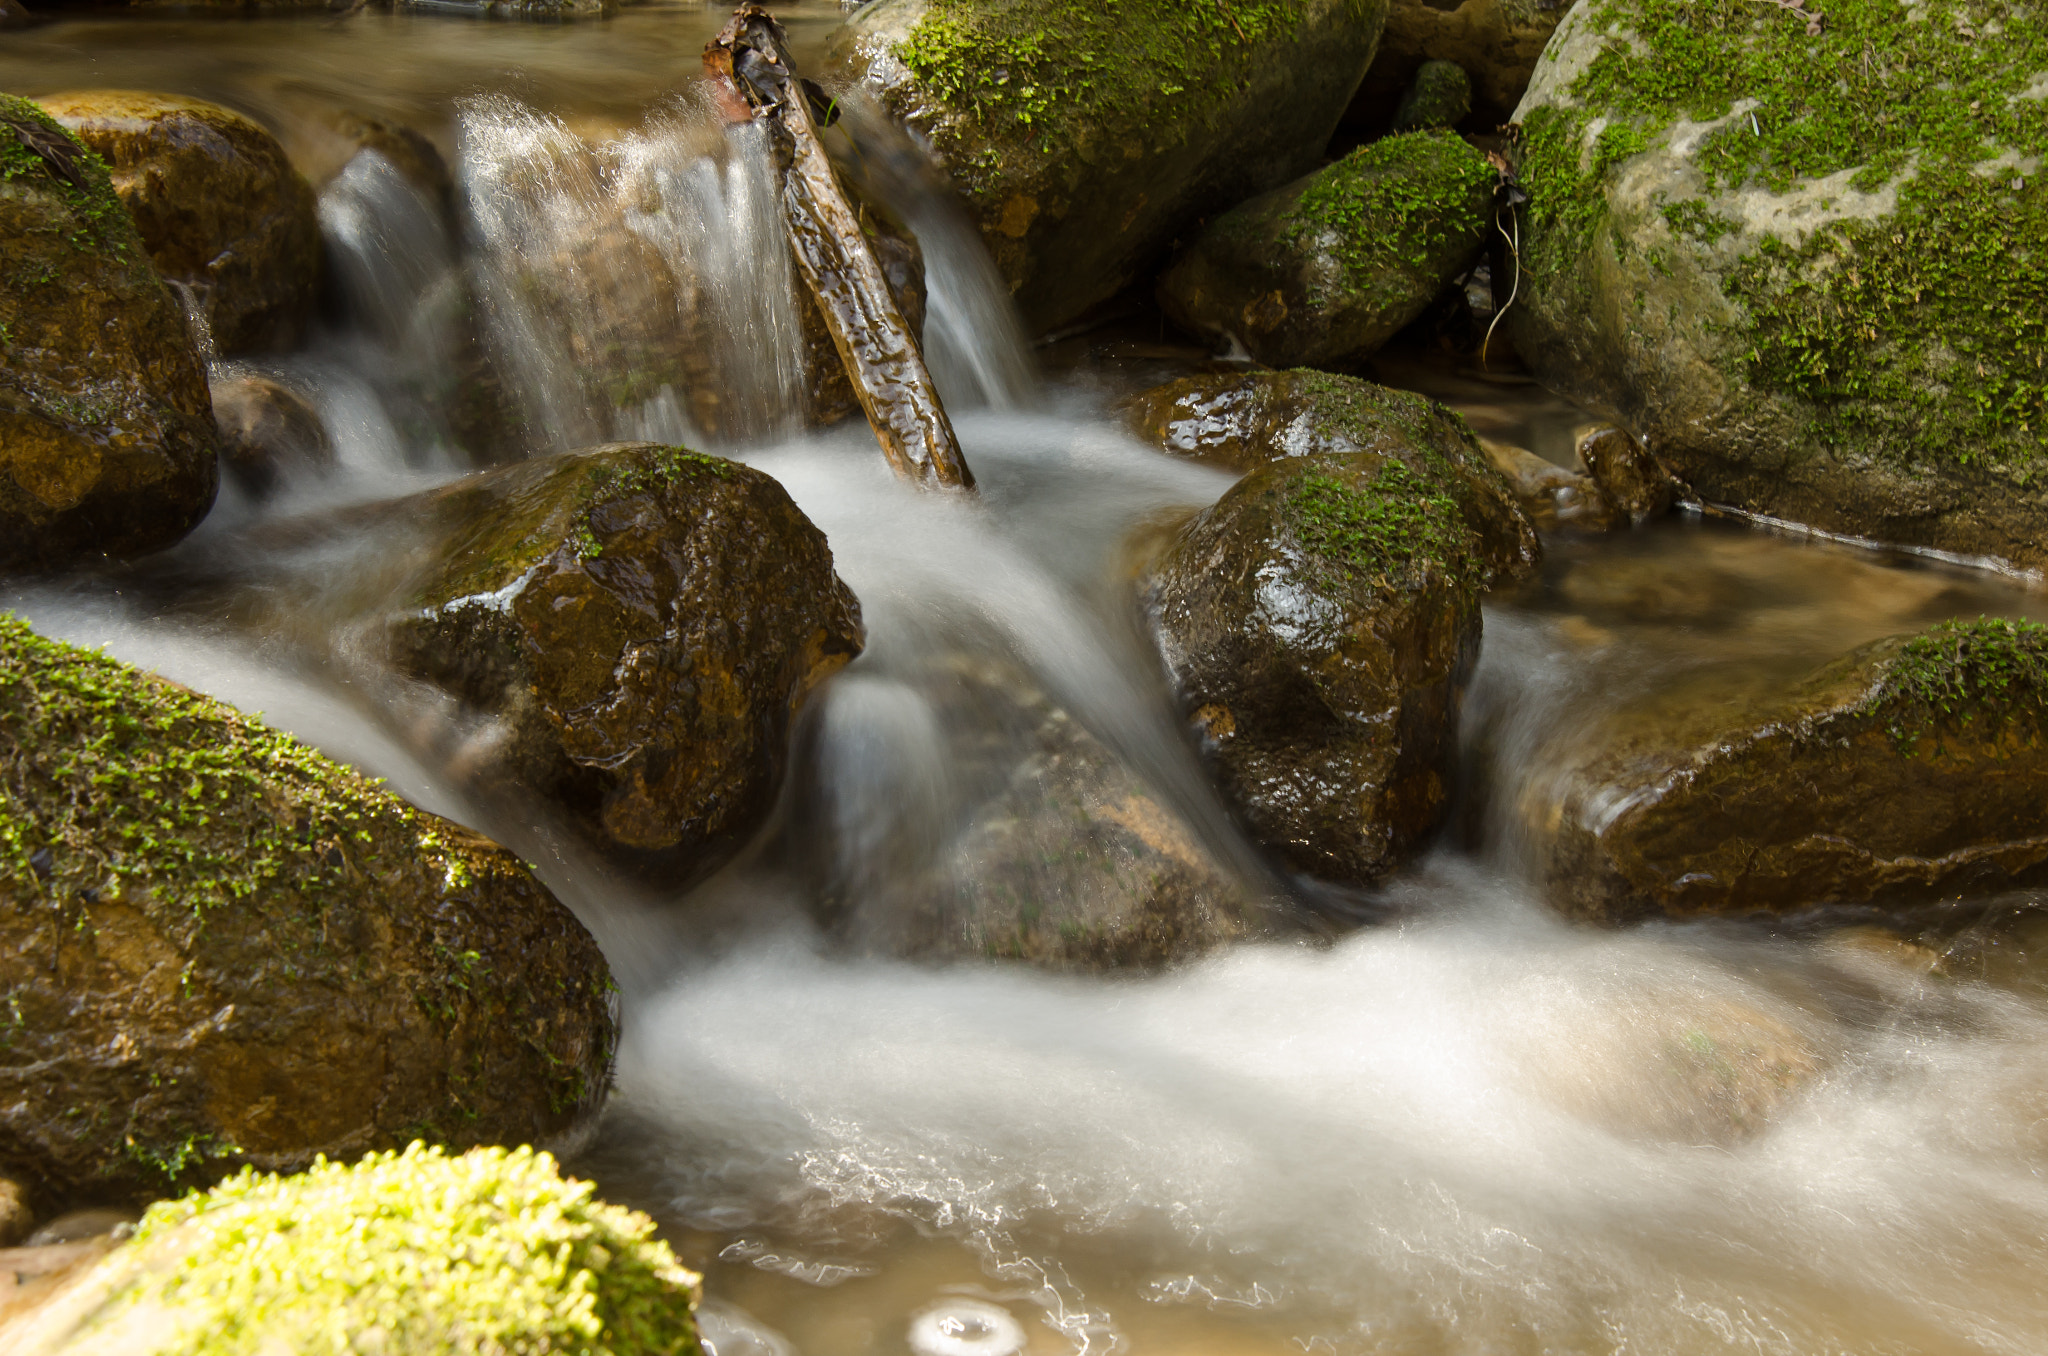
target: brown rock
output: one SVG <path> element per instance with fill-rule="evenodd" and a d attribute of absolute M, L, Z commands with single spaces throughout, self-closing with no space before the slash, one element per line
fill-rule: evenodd
<path fill-rule="evenodd" d="M 35 1217 L 26 1188 L 12 1176 L 0 1175 L 0 1248 L 11 1248 L 25 1240 L 33 1229 Z"/>
<path fill-rule="evenodd" d="M 210 386 L 224 465 L 244 491 L 259 498 L 271 492 L 282 478 L 327 471 L 333 466 L 333 449 L 317 412 L 307 400 L 276 380 L 253 373 L 237 373 L 216 378 Z"/>
<path fill-rule="evenodd" d="M 219 1177 L 241 1162 L 283 1171 L 422 1138 L 456 1144 L 541 1142 L 569 1131 L 602 1100 L 615 1037 L 607 967 L 589 935 L 515 857 L 214 701 L 87 651 L 40 639 L 14 618 L 0 617 L 0 887 L 0 979 L 16 1014 L 0 1035 L 0 1165 L 52 1204 L 148 1199 Z"/>
<path fill-rule="evenodd" d="M 1567 527 L 1603 532 L 1628 522 L 1626 515 L 1615 510 L 1590 477 L 1562 468 L 1522 448 L 1483 438 L 1479 440 L 1491 464 L 1508 480 L 1520 505 L 1540 529 Z"/>
<path fill-rule="evenodd" d="M 1578 460 L 1605 500 L 1637 525 L 1668 512 L 1676 498 L 1676 483 L 1642 443 L 1621 428 L 1610 426 L 1593 431 L 1580 440 L 1577 449 Z"/>
<path fill-rule="evenodd" d="M 194 527 L 214 502 L 218 472 L 204 373 L 177 302 L 151 267 L 131 220 L 101 166 L 32 103 L 0 94 L 0 117 L 48 141 L 54 160 L 28 148 L 6 124 L 0 124 L 0 423 L 0 569 L 49 568 L 102 555 L 135 556 L 168 546 Z"/>
<path fill-rule="evenodd" d="M 770 477 L 735 463 L 655 444 L 620 444 L 499 468 L 388 509 L 390 518 L 424 525 L 432 541 L 401 595 L 403 609 L 380 624 L 396 665 L 494 718 L 501 735 L 474 770 L 484 785 L 515 785 L 561 804 L 588 838 L 621 864 L 680 886 L 718 865 L 761 825 L 781 781 L 791 714 L 813 686 L 860 651 L 859 603 L 834 573 L 826 540 Z"/>
<path fill-rule="evenodd" d="M 192 289 L 220 353 L 290 348 L 301 336 L 317 299 L 322 250 L 313 193 L 271 133 L 244 116 L 200 100 L 155 93 L 124 91 L 83 91 L 44 97 L 40 104 L 103 158 L 153 260 L 164 277 Z"/>

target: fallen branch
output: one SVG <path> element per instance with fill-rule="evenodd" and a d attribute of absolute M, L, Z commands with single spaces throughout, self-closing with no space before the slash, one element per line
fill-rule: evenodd
<path fill-rule="evenodd" d="M 764 122 L 778 141 L 777 158 L 782 168 L 783 216 L 802 277 L 815 296 L 859 400 L 890 464 L 906 479 L 968 489 L 975 485 L 912 331 L 904 319 L 817 137 L 811 105 L 825 103 L 815 87 L 799 78 L 785 55 L 783 30 L 761 5 L 744 4 L 705 50 L 704 61 L 719 105 L 730 120 Z"/>

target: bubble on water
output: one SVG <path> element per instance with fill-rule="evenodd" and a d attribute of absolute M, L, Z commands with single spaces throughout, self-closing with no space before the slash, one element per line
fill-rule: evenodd
<path fill-rule="evenodd" d="M 913 1317 L 909 1330 L 909 1344 L 917 1356 L 1014 1356 L 1026 1344 L 1023 1326 L 1006 1310 L 991 1303 L 965 1298 L 950 1298 L 928 1307 Z"/>

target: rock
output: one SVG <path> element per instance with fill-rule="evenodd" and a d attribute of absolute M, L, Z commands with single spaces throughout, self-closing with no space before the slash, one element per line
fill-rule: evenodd
<path fill-rule="evenodd" d="M 223 354 L 289 348 L 301 337 L 318 296 L 322 248 L 312 192 L 271 133 L 241 114 L 200 100 L 141 91 L 84 91 L 43 97 L 38 102 L 111 166 L 114 187 L 133 216 L 151 257 L 165 278 L 191 288 L 211 331 L 213 345 Z"/>
<path fill-rule="evenodd" d="M 385 509 L 387 519 L 424 524 L 430 544 L 379 630 L 399 670 L 429 681 L 495 721 L 495 740 L 473 769 L 483 787 L 512 785 L 551 800 L 612 860 L 666 884 L 684 885 L 727 859 L 765 819 L 783 773 L 790 717 L 807 693 L 863 647 L 859 604 L 834 572 L 826 540 L 771 477 L 735 463 L 655 444 L 620 444 L 499 468 Z"/>
<path fill-rule="evenodd" d="M 90 1207 L 68 1211 L 36 1229 L 26 1240 L 26 1246 L 38 1248 L 56 1247 L 105 1237 L 130 1228 L 141 1218 L 139 1210 L 105 1207 Z"/>
<path fill-rule="evenodd" d="M 1410 90 L 1421 68 L 1432 60 L 1456 63 L 1468 78 L 1472 101 L 1471 121 L 1477 130 L 1488 130 L 1506 121 L 1521 99 L 1549 39 L 1574 0 L 1389 0 L 1385 29 L 1377 53 L 1346 122 L 1376 133 L 1391 126 L 1404 91 Z"/>
<path fill-rule="evenodd" d="M 218 472 L 204 372 L 176 300 L 156 275 L 102 165 L 29 101 L 0 96 L 0 351 L 0 569 L 54 568 L 100 556 L 131 557 L 169 546 L 196 525 L 214 502 Z M 23 136 L 44 141 L 48 157 L 22 143 Z"/>
<path fill-rule="evenodd" d="M 16 1356 L 122 1352 L 140 1356 L 186 1352 L 194 1332 L 221 1351 L 325 1351 L 343 1343 L 425 1351 L 603 1351 L 619 1356 L 667 1356 L 699 1349 L 694 1317 L 700 1278 L 681 1267 L 647 1216 L 596 1200 L 591 1183 L 561 1177 L 552 1156 L 527 1149 L 479 1148 L 457 1158 L 416 1144 L 399 1154 L 373 1154 L 352 1165 L 326 1162 L 295 1178 L 244 1173 L 201 1194 L 153 1206 L 134 1236 L 28 1316 L 0 1330 Z"/>
<path fill-rule="evenodd" d="M 355 156 L 372 150 L 385 158 L 404 179 L 428 201 L 445 208 L 452 200 L 453 182 L 447 163 L 433 142 L 412 126 L 345 108 L 332 108 L 291 128 L 288 147 L 294 163 L 306 167 L 309 180 L 319 190 L 339 174 Z"/>
<path fill-rule="evenodd" d="M 1472 91 L 1470 79 L 1462 67 L 1453 62 L 1434 59 L 1422 62 L 1397 108 L 1392 123 L 1395 132 L 1429 129 L 1451 129 L 1464 121 L 1471 111 Z"/>
<path fill-rule="evenodd" d="M 282 1169 L 422 1137 L 456 1144 L 541 1141 L 571 1131 L 602 1099 L 616 1035 L 606 965 L 589 935 L 513 855 L 408 805 L 347 769 L 209 699 L 93 653 L 37 637 L 18 620 L 0 615 L 0 981 L 15 1014 L 0 1036 L 0 1166 L 56 1208 L 77 1201 L 145 1200 L 217 1178 L 238 1162 Z"/>
<path fill-rule="evenodd" d="M 36 22 L 35 16 L 15 0 L 0 0 L 0 32 L 29 27 Z"/>
<path fill-rule="evenodd" d="M 22 1242 L 33 1230 L 35 1217 L 26 1187 L 12 1176 L 0 1175 L 0 1248 L 11 1248 Z"/>
<path fill-rule="evenodd" d="M 317 412 L 306 399 L 274 379 L 247 371 L 216 376 L 210 387 L 224 466 L 244 491 L 258 499 L 272 492 L 281 480 L 331 470 L 334 460 L 333 448 Z"/>
<path fill-rule="evenodd" d="M 1535 532 L 1460 420 L 1431 401 L 1321 374 L 1288 373 L 1237 378 L 1241 406 L 1257 405 L 1260 385 L 1278 438 L 1248 451 L 1267 460 L 1189 524 L 1150 570 L 1144 588 L 1163 656 L 1206 757 L 1255 837 L 1296 870 L 1349 885 L 1371 883 L 1413 855 L 1437 828 L 1448 805 L 1459 707 L 1480 645 L 1480 591 L 1530 573 L 1539 553 Z M 1293 397 L 1293 420 L 1272 418 L 1282 396 Z M 1335 443 L 1369 450 L 1324 451 Z"/>
<path fill-rule="evenodd" d="M 1597 429 L 1581 438 L 1577 446 L 1578 461 L 1602 498 L 1636 525 L 1669 512 L 1675 500 L 1677 488 L 1671 476 L 1639 441 L 1622 429 L 1611 427 Z"/>
<path fill-rule="evenodd" d="M 2042 378 L 2038 297 L 2048 294 L 2048 188 L 2037 160 L 2048 139 L 2048 32 L 2020 9 L 1994 40 L 1971 25 L 1929 22 L 1919 8 L 1877 6 L 1815 16 L 1760 8 L 1754 24 L 1646 0 L 1584 0 L 1561 25 L 1517 115 L 1523 188 L 1521 297 L 1503 322 L 1544 383 L 1642 436 L 1655 456 L 1704 500 L 1847 533 L 2038 565 L 2048 560 L 2047 391 Z"/>
<path fill-rule="evenodd" d="M 1430 131 L 1394 136 L 1358 149 L 1343 160 L 1233 209 L 1210 223 L 1158 281 L 1158 300 L 1169 318 L 1194 332 L 1237 339 L 1255 359 L 1273 365 L 1356 366 L 1421 312 L 1482 253 L 1497 174 L 1480 153 L 1450 132 Z"/>
<path fill-rule="evenodd" d="M 879 0 L 853 14 L 829 61 L 838 78 L 862 83 L 893 114 L 931 142 L 964 191 L 1001 273 L 1009 280 L 1029 327 L 1044 332 L 1144 277 L 1175 236 L 1199 218 L 1305 173 L 1315 166 L 1375 49 L 1386 0 L 1305 0 L 1289 5 L 1194 9 L 1175 0 L 1134 0 L 1111 10 L 1059 0 Z"/>
<path fill-rule="evenodd" d="M 1118 756 L 1026 676 L 1006 664 L 962 656 L 952 659 L 919 690 L 869 676 L 835 688 L 824 716 L 820 772 L 806 779 L 795 836 L 804 846 L 822 919 L 859 951 L 932 960 L 1004 958 L 1058 970 L 1154 969 L 1266 931 L 1269 918 L 1260 900 L 1204 847 L 1201 837 Z M 902 752 L 941 728 L 950 734 L 943 793 L 917 774 Z"/>
<path fill-rule="evenodd" d="M 1657 911 L 1680 916 L 1792 911 L 1830 903 L 1916 902 L 2048 881 L 2048 820 L 2038 791 L 2048 773 L 2048 627 L 1981 618 L 1873 643 L 1795 683 L 1750 691 L 1684 690 L 1629 705 L 1603 721 L 1558 774 L 1530 786 L 1520 815 L 1535 839 L 1540 873 L 1556 906 L 1576 917 L 1615 923 Z"/>
<path fill-rule="evenodd" d="M 1512 487 L 1516 500 L 1538 529 L 1572 528 L 1600 532 L 1628 523 L 1628 514 L 1614 507 L 1590 477 L 1565 469 L 1518 447 L 1482 438 L 1479 442 L 1489 460 Z"/>

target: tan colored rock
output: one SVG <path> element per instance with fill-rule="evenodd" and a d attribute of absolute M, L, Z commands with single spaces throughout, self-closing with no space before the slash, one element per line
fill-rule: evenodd
<path fill-rule="evenodd" d="M 244 491 L 259 498 L 271 492 L 282 479 L 331 470 L 334 459 L 333 448 L 316 410 L 305 398 L 273 378 L 245 372 L 217 377 L 210 386 L 224 465 Z"/>
<path fill-rule="evenodd" d="M 1626 517 L 1615 510 L 1590 478 L 1551 463 L 1525 449 L 1481 437 L 1479 441 L 1493 466 L 1507 479 L 1523 509 L 1540 529 L 1567 527 L 1603 532 L 1628 521 Z"/>
<path fill-rule="evenodd" d="M 12 1176 L 0 1175 L 0 1248 L 11 1248 L 25 1240 L 33 1228 L 35 1218 L 26 1187 Z"/>
<path fill-rule="evenodd" d="M 213 503 L 219 475 L 205 377 L 179 305 L 151 266 L 129 216 L 98 163 L 33 103 L 0 94 L 0 276 L 0 569 L 50 568 L 106 556 L 131 558 L 172 544 L 197 524 Z M 23 136 L 43 142 L 47 156 L 22 143 Z"/>
<path fill-rule="evenodd" d="M 1669 512 L 1677 496 L 1676 482 L 1641 442 L 1621 428 L 1610 426 L 1598 429 L 1578 440 L 1577 459 L 1604 500 L 1636 525 Z"/>
<path fill-rule="evenodd" d="M 39 638 L 14 617 L 0 616 L 0 949 L 0 984 L 15 1014 L 0 1035 L 0 1166 L 52 1205 L 147 1200 L 218 1178 L 242 1163 L 286 1170 L 421 1138 L 455 1144 L 544 1142 L 572 1131 L 603 1099 L 616 1035 L 609 974 L 592 938 L 516 857 L 216 702 L 95 653 Z"/>
<path fill-rule="evenodd" d="M 150 92 L 93 90 L 46 96 L 37 102 L 103 158 L 157 268 L 169 280 L 192 288 L 218 350 L 224 354 L 289 348 L 302 336 L 318 295 L 322 250 L 312 190 L 269 131 L 238 113 L 201 100 Z"/>

